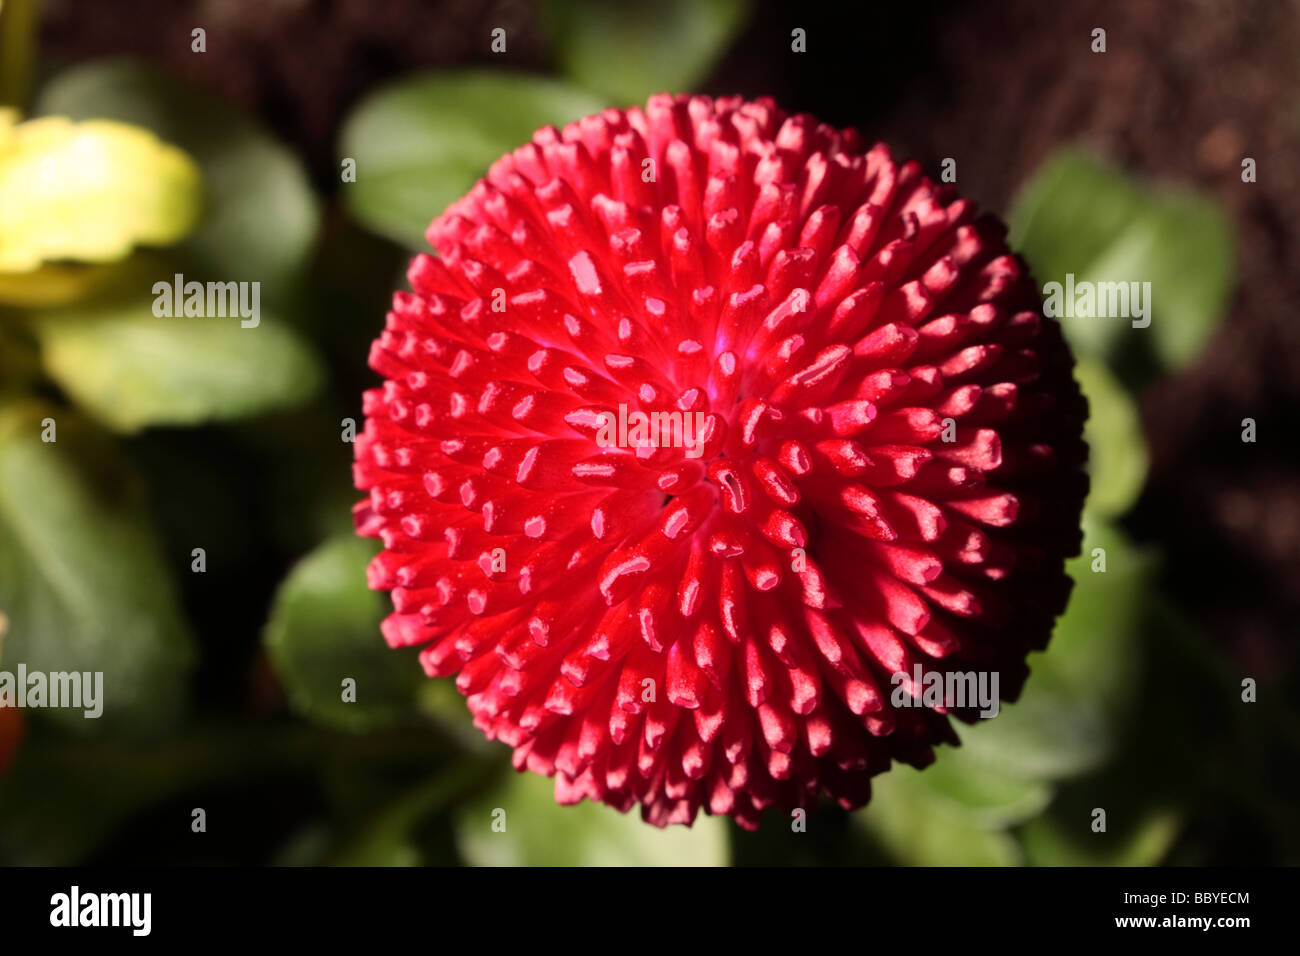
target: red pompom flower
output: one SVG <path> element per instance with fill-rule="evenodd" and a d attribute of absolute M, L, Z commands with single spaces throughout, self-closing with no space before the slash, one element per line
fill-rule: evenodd
<path fill-rule="evenodd" d="M 925 766 L 937 741 L 956 742 L 947 707 L 895 706 L 895 674 L 916 697 L 915 673 L 998 672 L 1003 699 L 1014 699 L 1027 673 L 1026 652 L 1044 647 L 1070 590 L 1063 560 L 1079 549 L 1086 411 L 1058 325 L 1043 314 L 1035 285 L 1005 244 L 1003 226 L 879 146 L 764 101 L 656 96 L 643 109 L 613 110 L 534 135 L 432 224 L 427 235 L 441 257 L 417 255 L 369 359 L 385 383 L 365 394 L 366 427 L 356 443 L 357 529 L 385 546 L 370 568 L 370 586 L 393 593 L 383 634 L 393 647 L 418 646 L 429 676 L 454 675 L 482 732 L 513 747 L 515 766 L 555 777 L 557 801 L 599 800 L 625 811 L 638 803 L 651 824 L 690 823 L 701 808 L 753 828 L 765 807 L 807 807 L 822 793 L 853 809 L 870 799 L 870 778 L 895 760 Z"/>

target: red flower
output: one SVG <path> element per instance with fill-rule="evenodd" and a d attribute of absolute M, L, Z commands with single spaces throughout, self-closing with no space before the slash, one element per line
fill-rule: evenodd
<path fill-rule="evenodd" d="M 591 797 L 625 811 L 639 802 L 649 823 L 691 823 L 701 807 L 754 828 L 763 808 L 808 806 L 821 793 L 852 809 L 869 800 L 870 778 L 896 759 L 923 767 L 937 741 L 956 742 L 945 708 L 894 706 L 892 676 L 923 672 L 998 671 L 1003 699 L 1014 699 L 1026 674 L 1025 653 L 1044 646 L 1070 589 L 1062 562 L 1079 548 L 1085 406 L 1071 375 L 1072 359 L 1022 263 L 1007 251 L 1001 224 L 877 145 L 864 153 L 858 135 L 785 113 L 769 101 L 656 96 L 645 106 L 538 131 L 433 223 L 427 235 L 442 257 L 416 256 L 369 361 L 386 382 L 365 395 L 366 428 L 356 442 L 357 530 L 385 543 L 369 572 L 371 587 L 391 591 L 395 610 L 382 629 L 391 646 L 420 645 L 427 674 L 456 677 L 480 730 L 514 748 L 515 766 L 554 776 L 561 804 Z"/>

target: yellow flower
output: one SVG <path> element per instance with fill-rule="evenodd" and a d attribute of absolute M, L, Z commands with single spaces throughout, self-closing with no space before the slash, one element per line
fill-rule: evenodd
<path fill-rule="evenodd" d="M 62 117 L 46 117 L 19 123 L 13 110 L 0 110 L 0 296 L 11 302 L 21 298 L 24 284 L 32 285 L 26 298 L 44 299 L 50 283 L 62 289 L 62 280 L 85 282 L 80 270 L 46 264 L 59 262 L 110 263 L 126 257 L 136 245 L 167 245 L 187 236 L 198 220 L 202 204 L 202 178 L 196 163 L 182 150 L 164 143 L 147 130 L 114 121 L 92 120 L 77 123 Z"/>

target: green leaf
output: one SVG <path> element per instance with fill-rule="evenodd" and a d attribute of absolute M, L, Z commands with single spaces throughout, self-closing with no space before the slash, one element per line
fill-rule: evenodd
<path fill-rule="evenodd" d="M 39 352 L 34 340 L 19 323 L 6 322 L 4 316 L 0 313 L 0 400 L 17 398 L 35 389 L 42 378 Z"/>
<path fill-rule="evenodd" d="M 475 758 L 462 758 L 457 762 L 447 765 L 434 777 L 402 793 L 370 817 L 365 823 L 329 861 L 334 865 L 367 866 L 407 866 L 422 865 L 428 862 L 419 844 L 418 831 L 429 819 L 449 805 L 463 798 L 479 784 L 489 778 L 494 764 Z"/>
<path fill-rule="evenodd" d="M 429 720 L 457 744 L 463 751 L 493 754 L 499 754 L 499 748 L 485 737 L 475 726 L 465 698 L 458 690 L 453 679 L 437 679 L 422 682 L 418 696 L 418 706 L 421 714 Z"/>
<path fill-rule="evenodd" d="M 262 282 L 264 299 L 279 303 L 303 274 L 313 248 L 320 217 L 317 202 L 300 161 L 259 126 L 211 96 L 150 65 L 125 59 L 79 65 L 61 74 L 45 86 L 37 104 L 38 113 L 67 115 L 76 118 L 114 119 L 151 129 L 164 141 L 177 144 L 198 160 L 208 191 L 207 211 L 198 229 L 181 248 L 205 275 L 192 278 Z"/>
<path fill-rule="evenodd" d="M 85 732 L 119 726 L 139 731 L 160 727 L 176 716 L 185 697 L 192 657 L 190 636 L 178 606 L 171 572 L 150 529 L 139 490 L 111 444 L 68 414 L 31 404 L 0 409 L 0 608 L 10 620 L 3 650 L 5 670 L 14 671 L 20 662 L 35 671 L 103 672 L 103 717 L 89 720 L 77 709 L 43 709 L 39 714 Z M 43 418 L 56 418 L 55 442 L 42 441 Z"/>
<path fill-rule="evenodd" d="M 117 835 L 151 827 L 175 811 L 184 794 L 224 791 L 300 793 L 316 783 L 358 785 L 365 793 L 363 812 L 370 816 L 392 796 L 393 788 L 409 771 L 421 776 L 448 759 L 444 744 L 424 731 L 408 727 L 359 735 L 323 729 L 301 722 L 223 717 L 214 722 L 195 724 L 166 740 L 77 739 L 62 735 L 55 743 L 48 734 L 31 734 L 7 776 L 0 780 L 0 865 L 76 865 Z M 247 861 L 249 841 L 261 847 L 264 837 L 227 829 L 216 845 L 201 839 L 182 845 L 170 841 L 167 851 L 180 862 Z M 299 835 L 322 824 L 314 806 L 298 807 L 295 818 L 270 823 L 272 830 L 291 824 Z M 326 852 L 332 849 L 329 829 L 316 847 Z M 322 863 L 320 856 L 302 862 Z M 190 820 L 185 810 L 181 826 Z"/>
<path fill-rule="evenodd" d="M 1085 514 L 1083 552 L 1066 565 L 1076 584 L 1070 604 L 1057 626 L 1047 651 L 1030 656 L 1032 672 L 1019 702 L 1002 706 L 999 716 L 958 728 L 964 747 L 991 767 L 1024 779 L 1049 780 L 1079 775 L 1101 765 L 1114 751 L 1118 729 L 1133 696 L 1141 665 L 1141 604 L 1153 584 L 1152 558 L 1130 546 L 1120 531 L 1093 515 Z M 1092 572 L 1097 547 L 1104 550 L 1106 572 Z"/>
<path fill-rule="evenodd" d="M 0 781 L 0 860 L 7 866 L 64 866 L 80 864 L 142 805 L 158 797 L 160 783 L 154 775 L 129 772 L 123 761 L 108 762 L 97 758 L 114 742 L 94 740 L 95 752 L 91 758 L 74 765 L 68 755 L 85 756 L 78 746 L 63 739 L 58 746 L 25 746 L 9 775 Z"/>
<path fill-rule="evenodd" d="M 599 111 L 606 104 L 590 93 L 547 78 L 481 70 L 438 72 L 404 80 L 377 92 L 361 103 L 348 119 L 341 135 L 341 158 L 355 160 L 357 181 L 341 185 L 348 207 L 364 225 L 415 250 L 428 248 L 423 234 L 432 220 L 472 187 L 498 157 L 529 141 L 538 127 L 564 124 Z"/>
<path fill-rule="evenodd" d="M 191 425 L 206 421 L 235 419 L 304 403 L 316 392 L 324 376 L 314 351 L 289 325 L 263 314 L 255 327 L 243 328 L 239 316 L 223 318 L 157 317 L 150 301 L 134 301 L 33 313 L 29 323 L 40 342 L 45 371 L 80 406 L 116 430 L 130 432 L 152 425 Z"/>
<path fill-rule="evenodd" d="M 1196 357 L 1223 316 L 1233 283 L 1235 242 L 1230 221 L 1218 205 L 1205 197 L 1175 188 L 1149 185 L 1086 153 L 1066 149 L 1050 159 L 1021 190 L 1010 216 L 1012 245 L 1025 255 L 1039 283 L 1065 282 L 1066 273 L 1073 273 L 1076 288 L 1080 282 L 1150 282 L 1150 328 L 1132 328 L 1132 318 L 1062 318 L 1065 333 L 1077 351 L 1115 361 L 1121 351 L 1148 346 L 1167 368 L 1178 368 Z"/>
<path fill-rule="evenodd" d="M 28 273 L 0 273 L 0 304 L 23 308 L 35 308 L 67 305 L 95 294 L 113 295 L 113 291 L 125 277 L 136 277 L 138 263 L 135 258 L 110 264 L 50 263 Z"/>
<path fill-rule="evenodd" d="M 1085 427 L 1085 438 L 1089 446 L 1090 489 L 1087 508 L 1107 517 L 1117 517 L 1126 513 L 1136 501 L 1145 483 L 1148 465 L 1148 453 L 1136 404 L 1125 389 L 1102 364 L 1093 360 L 1083 359 L 1076 366 L 1075 375 L 1089 403 L 1089 418 Z"/>
<path fill-rule="evenodd" d="M 1002 828 L 1019 823 L 1040 813 L 1052 799 L 1052 789 L 1041 781 L 1018 778 L 987 762 L 966 748 L 940 747 L 936 749 L 936 760 L 920 777 L 936 801 L 953 805 L 967 813 L 975 825 L 990 829 Z"/>
<path fill-rule="evenodd" d="M 457 843 L 466 862 L 476 865 L 503 866 L 719 866 L 728 864 L 729 856 L 726 823 L 722 818 L 700 815 L 692 827 L 674 826 L 660 829 L 643 822 L 635 809 L 626 815 L 602 804 L 585 801 L 572 807 L 555 804 L 552 780 L 530 772 L 509 774 L 502 785 L 460 809 L 457 821 Z M 494 821 L 504 819 L 504 832 L 493 830 Z"/>
<path fill-rule="evenodd" d="M 913 866 L 1011 866 L 1020 862 L 1020 851 L 1015 841 L 1007 833 L 989 826 L 988 819 L 939 793 L 924 780 L 931 770 L 919 771 L 905 765 L 896 765 L 889 771 L 872 779 L 873 793 L 871 802 L 853 818 L 898 863 Z"/>
<path fill-rule="evenodd" d="M 854 816 L 855 823 L 895 860 L 908 865 L 1014 865 L 1020 861 L 1020 851 L 1006 829 L 1040 814 L 1052 799 L 1052 790 L 1046 783 L 1017 776 L 967 748 L 939 747 L 935 762 L 922 772 L 901 764 L 873 779 L 873 798 L 866 808 Z"/>
<path fill-rule="evenodd" d="M 380 623 L 387 610 L 386 597 L 366 587 L 366 567 L 378 549 L 374 543 L 349 535 L 330 540 L 299 562 L 277 590 L 265 636 L 267 650 L 295 709 L 321 723 L 342 729 L 363 730 L 386 724 L 414 712 L 416 693 L 425 677 L 413 655 L 389 649 L 380 634 Z M 343 700 L 344 680 L 355 680 L 355 701 Z"/>
<path fill-rule="evenodd" d="M 540 13 L 549 46 L 561 71 L 578 83 L 607 95 L 620 106 L 644 102 L 650 94 L 691 92 L 707 76 L 751 15 L 750 0 L 624 0 L 618 4 L 594 5 L 573 0 L 543 0 Z"/>
<path fill-rule="evenodd" d="M 48 117 L 14 125 L 0 109 L 0 272 L 27 273 L 54 259 L 99 263 L 116 261 L 128 255 L 135 245 L 167 245 L 182 239 L 199 218 L 203 185 L 197 166 L 183 151 L 164 143 L 147 130 L 122 123 L 96 120 L 74 123 L 63 117 Z"/>
<path fill-rule="evenodd" d="M 1091 830 L 1092 816 L 1087 808 L 1081 808 L 1069 819 L 1056 809 L 1027 823 L 1020 832 L 1020 841 L 1029 862 L 1035 865 L 1150 867 L 1161 862 L 1168 853 L 1182 826 L 1182 816 L 1174 810 L 1139 807 L 1140 814 L 1134 820 L 1120 814 L 1133 806 L 1130 801 L 1122 804 L 1107 803 L 1107 831 L 1098 833 Z"/>

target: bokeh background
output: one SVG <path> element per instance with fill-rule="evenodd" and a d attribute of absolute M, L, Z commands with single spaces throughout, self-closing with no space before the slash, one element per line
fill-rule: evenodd
<path fill-rule="evenodd" d="M 753 0 L 622 0 L 612 3 L 403 0 L 2 0 L 0 13 L 0 101 L 28 117 L 123 120 L 185 151 L 200 172 L 203 209 L 180 240 L 0 275 L 0 668 L 104 670 L 109 706 L 99 722 L 65 712 L 0 710 L 0 863 L 555 864 L 1271 864 L 1300 862 L 1300 730 L 1295 621 L 1300 610 L 1300 322 L 1300 7 L 1280 0 L 1053 3 L 764 4 Z M 476 735 L 450 681 L 425 682 L 412 655 L 385 650 L 377 630 L 385 600 L 365 590 L 363 569 L 374 548 L 350 535 L 350 446 L 341 439 L 344 418 L 359 419 L 367 349 L 426 223 L 532 129 L 667 89 L 762 96 L 885 141 L 935 174 L 954 158 L 959 190 L 1004 216 L 1037 277 L 1153 282 L 1153 325 L 1067 319 L 1092 409 L 1093 482 L 1074 599 L 1020 700 L 921 773 L 899 767 L 878 779 L 873 803 L 855 815 L 822 806 L 801 834 L 775 813 L 752 835 L 711 817 L 664 833 L 603 807 L 556 808 L 547 781 L 510 771 L 507 750 Z M 262 281 L 262 328 L 154 319 L 142 289 L 178 270 L 188 277 Z M 56 417 L 59 442 L 40 444 L 34 421 Z M 358 702 L 340 702 L 341 676 L 358 680 Z M 508 809 L 507 833 L 490 831 L 492 808 Z M 0 185 L 14 154 L 0 135 Z M 1091 831 L 1093 808 L 1107 810 L 1107 832 Z M 791 52 L 793 29 L 806 30 L 806 53 Z M 1106 572 L 1091 570 L 1094 547 L 1106 549 Z M 491 52 L 493 29 L 505 29 L 506 52 Z M 206 833 L 192 832 L 193 809 L 206 811 Z M 1243 419 L 1255 420 L 1257 441 L 1242 441 Z"/>

